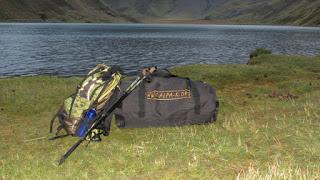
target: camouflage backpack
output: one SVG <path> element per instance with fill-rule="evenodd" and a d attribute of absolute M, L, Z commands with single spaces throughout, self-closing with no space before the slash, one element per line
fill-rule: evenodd
<path fill-rule="evenodd" d="M 54 139 L 59 137 L 63 137 L 69 135 L 75 135 L 80 136 L 77 132 L 81 123 L 87 119 L 88 113 L 93 111 L 97 114 L 101 112 L 108 104 L 118 91 L 118 86 L 120 83 L 122 76 L 118 67 L 111 67 L 101 64 L 96 66 L 93 70 L 91 70 L 81 83 L 77 87 L 76 92 L 66 99 L 64 101 L 60 108 L 56 114 L 51 121 L 50 126 L 50 133 L 52 133 L 53 126 L 55 119 L 59 119 L 60 124 L 57 128 Z M 106 127 L 102 126 L 98 129 L 100 134 L 102 129 L 106 134 L 109 129 L 103 129 Z M 67 134 L 58 136 L 59 133 L 63 128 Z"/>

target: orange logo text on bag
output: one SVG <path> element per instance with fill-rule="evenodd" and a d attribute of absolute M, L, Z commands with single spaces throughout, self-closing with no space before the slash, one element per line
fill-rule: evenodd
<path fill-rule="evenodd" d="M 154 90 L 146 93 L 147 97 L 147 99 L 152 100 L 164 100 L 162 101 L 169 100 L 177 100 L 182 99 L 191 98 L 191 94 L 190 90 L 186 89 L 184 90 L 168 90 L 162 91 Z"/>

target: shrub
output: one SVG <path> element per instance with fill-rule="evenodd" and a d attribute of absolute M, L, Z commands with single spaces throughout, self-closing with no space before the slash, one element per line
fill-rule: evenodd
<path fill-rule="evenodd" d="M 266 49 L 262 48 L 257 48 L 256 50 L 250 53 L 250 59 L 251 59 L 260 55 L 267 54 L 271 54 L 272 53 L 271 50 Z"/>
<path fill-rule="evenodd" d="M 39 13 L 40 19 L 43 21 L 47 21 L 48 17 L 47 15 L 43 13 Z"/>
<path fill-rule="evenodd" d="M 207 16 L 203 19 L 206 20 L 211 20 L 211 17 L 209 16 Z"/>
<path fill-rule="evenodd" d="M 247 64 L 253 65 L 254 64 L 255 64 L 254 58 L 264 54 L 272 54 L 272 51 L 267 49 L 261 48 L 257 48 L 257 49 L 250 53 L 250 58 Z"/>

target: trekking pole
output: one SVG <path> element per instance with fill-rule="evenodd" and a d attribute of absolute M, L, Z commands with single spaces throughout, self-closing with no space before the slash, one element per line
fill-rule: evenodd
<path fill-rule="evenodd" d="M 103 111 L 100 116 L 96 117 L 94 120 L 92 125 L 90 129 L 87 130 L 83 137 L 80 138 L 67 152 L 63 155 L 59 161 L 59 165 L 63 164 L 63 163 L 72 153 L 82 142 L 86 140 L 86 138 L 92 131 L 94 129 L 107 117 L 111 114 L 130 93 L 145 79 L 148 78 L 146 77 L 152 73 L 152 72 L 156 70 L 156 67 L 152 67 L 155 69 L 147 68 L 150 70 L 148 71 L 144 70 L 142 76 L 137 77 L 135 81 L 129 86 L 123 94 L 110 108 Z"/>

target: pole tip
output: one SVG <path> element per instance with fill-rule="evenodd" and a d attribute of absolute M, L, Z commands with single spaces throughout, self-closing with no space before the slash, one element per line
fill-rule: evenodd
<path fill-rule="evenodd" d="M 59 166 L 63 164 L 65 160 L 65 158 L 63 157 L 59 160 L 58 164 Z"/>

